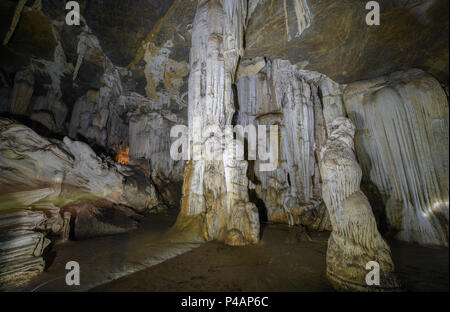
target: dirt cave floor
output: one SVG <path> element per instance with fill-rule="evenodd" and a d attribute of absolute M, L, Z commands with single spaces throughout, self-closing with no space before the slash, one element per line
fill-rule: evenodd
<path fill-rule="evenodd" d="M 221 291 L 225 292 L 236 291 L 315 291 L 320 292 L 333 290 L 326 277 L 326 254 L 329 232 L 311 232 L 307 235 L 297 229 L 293 230 L 286 225 L 263 225 L 262 238 L 260 244 L 243 247 L 232 247 L 216 242 L 197 244 L 167 241 L 166 233 L 175 221 L 177 212 L 146 216 L 137 229 L 126 233 L 79 241 L 72 241 L 51 247 L 51 259 L 47 259 L 48 266 L 44 272 L 26 284 L 6 289 L 6 291 L 42 291 L 46 292 L 61 291 L 188 291 Z M 389 240 L 398 276 L 406 285 L 408 291 L 449 291 L 449 248 L 424 247 L 395 240 Z M 77 286 L 68 286 L 65 282 L 67 271 L 65 267 L 66 263 L 73 260 L 78 261 L 81 269 L 81 284 Z"/>
<path fill-rule="evenodd" d="M 293 239 L 293 231 L 284 225 L 266 225 L 263 232 L 261 244 L 243 247 L 232 247 L 216 242 L 206 243 L 181 255 L 149 268 L 94 288 L 91 291 L 222 291 L 259 291 L 334 291 L 326 277 L 326 252 L 329 233 L 323 232 L 309 233 L 309 239 L 303 235 L 300 239 Z M 448 248 L 436 248 L 424 247 L 392 240 L 390 244 L 398 275 L 406 285 L 408 291 L 449 291 L 449 255 Z"/>

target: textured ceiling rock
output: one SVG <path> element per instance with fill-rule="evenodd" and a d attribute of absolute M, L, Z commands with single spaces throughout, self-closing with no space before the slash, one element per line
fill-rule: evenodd
<path fill-rule="evenodd" d="M 366 26 L 365 17 L 368 12 L 365 8 L 366 1 L 354 0 L 331 1 L 325 0 L 307 0 L 312 19 L 310 27 L 304 30 L 301 36 L 296 36 L 297 19 L 295 4 L 299 0 L 262 0 L 255 9 L 249 21 L 246 40 L 246 57 L 265 56 L 275 58 L 287 59 L 306 69 L 320 72 L 340 83 L 347 83 L 362 79 L 372 78 L 400 68 L 421 68 L 436 77 L 441 82 L 448 83 L 448 58 L 449 2 L 445 0 L 417 0 L 413 1 L 395 0 L 380 1 L 381 11 L 381 26 Z"/>
<path fill-rule="evenodd" d="M 148 34 L 140 47 L 136 56 L 129 65 L 134 80 L 145 81 L 143 90 L 138 89 L 135 91 L 161 102 L 167 108 L 173 111 L 184 110 L 183 116 L 187 117 L 187 96 L 189 68 L 189 53 L 191 45 L 192 25 L 194 18 L 197 2 L 196 0 L 175 0 L 166 14 L 155 26 Z"/>
<path fill-rule="evenodd" d="M 86 5 L 83 14 L 88 24 L 99 39 L 102 46 L 106 54 L 112 61 L 115 65 L 122 66 L 128 65 L 134 57 L 142 41 L 159 20 L 164 16 L 174 0 L 109 0 L 107 1 L 86 1 Z"/>
<path fill-rule="evenodd" d="M 22 13 L 18 24 L 8 44 L 8 47 L 21 54 L 51 61 L 53 60 L 55 48 L 57 43 L 53 33 L 52 25 L 48 18 L 39 10 L 26 9 Z M 0 34 L 2 41 L 9 29 L 16 5 L 16 1 L 2 1 L 0 5 Z"/>

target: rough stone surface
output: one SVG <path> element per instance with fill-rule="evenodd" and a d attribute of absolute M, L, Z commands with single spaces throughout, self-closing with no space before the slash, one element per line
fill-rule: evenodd
<path fill-rule="evenodd" d="M 305 69 L 321 72 L 341 84 L 364 79 L 374 78 L 397 69 L 414 67 L 423 69 L 438 78 L 440 82 L 448 84 L 448 37 L 449 21 L 448 16 L 449 2 L 445 0 L 416 0 L 412 1 L 396 0 L 379 1 L 381 8 L 380 26 L 368 26 L 365 21 L 368 11 L 364 8 L 367 1 L 349 0 L 336 1 L 320 0 L 261 0 L 252 13 L 247 30 L 245 57 L 264 57 L 287 59 Z M 310 26 L 299 32 L 299 8 L 298 3 L 304 3 L 311 15 Z"/>
<path fill-rule="evenodd" d="M 30 278 L 43 271 L 45 266 L 45 262 L 42 256 L 44 251 L 51 242 L 47 235 L 52 234 L 52 240 L 56 241 L 58 236 L 64 241 L 68 223 L 64 220 L 59 208 L 49 203 L 42 203 L 40 204 L 34 204 L 30 207 L 17 207 L 14 209 L 0 209 L 0 289 L 5 285 L 18 285 L 25 282 Z"/>
<path fill-rule="evenodd" d="M 252 182 L 257 195 L 264 204 L 268 220 L 274 222 L 281 222 L 293 225 L 306 223 L 311 226 L 315 224 L 318 229 L 331 229 L 326 211 L 321 204 L 321 185 L 318 160 L 318 152 L 325 143 L 327 136 L 327 126 L 334 118 L 345 115 L 342 100 L 342 87 L 324 75 L 299 69 L 288 61 L 277 60 L 271 61 L 267 59 L 267 64 L 256 74 L 239 78 L 237 85 L 239 104 L 239 111 L 238 124 L 245 126 L 250 125 L 280 125 L 279 141 L 279 151 L 280 157 L 278 167 L 275 171 L 259 171 L 259 160 L 255 161 L 250 172 Z M 261 61 L 255 60 L 253 68 Z"/>
<path fill-rule="evenodd" d="M 448 194 L 449 185 L 448 100 L 444 91 L 436 80 L 419 69 L 395 73 L 372 80 L 359 82 L 349 85 L 345 91 L 345 104 L 349 116 L 354 122 L 357 128 L 356 141 L 356 150 L 363 169 L 364 175 L 376 185 L 386 203 L 386 214 L 391 226 L 399 231 L 397 237 L 403 240 L 427 244 L 448 246 L 448 217 L 449 213 Z"/>
<path fill-rule="evenodd" d="M 394 274 L 394 268 L 389 247 L 378 232 L 374 216 L 368 200 L 360 189 L 360 183 L 362 176 L 362 171 L 355 156 L 353 139 L 355 132 L 355 127 L 351 121 L 344 117 L 338 117 L 331 123 L 331 132 L 326 144 L 321 150 L 320 163 L 320 170 L 323 183 L 322 191 L 323 197 L 329 212 L 333 230 L 329 239 L 327 253 L 327 274 L 334 287 L 339 290 L 378 291 L 392 291 L 400 287 Z M 375 261 L 379 264 L 380 272 L 380 285 L 368 286 L 366 282 L 366 262 Z"/>
<path fill-rule="evenodd" d="M 218 126 L 223 132 L 226 125 L 230 125 L 235 111 L 232 88 L 239 59 L 243 52 L 244 25 L 247 11 L 247 1 L 215 0 L 199 1 L 193 27 L 191 55 L 191 71 L 189 79 L 189 130 L 193 135 L 194 119 L 199 120 L 201 129 L 211 126 Z M 254 204 L 249 202 L 247 171 L 247 161 L 229 160 L 227 155 L 234 152 L 234 139 L 227 138 L 223 149 L 219 146 L 219 157 L 214 160 L 207 160 L 205 153 L 202 160 L 191 160 L 185 169 L 182 207 L 177 222 L 179 227 L 199 215 L 205 228 L 205 239 L 209 240 L 214 239 L 223 241 L 230 245 L 244 245 L 259 242 L 259 218 L 257 209 Z M 223 138 L 209 137 L 201 137 L 199 147 L 203 147 L 214 146 Z M 190 140 L 195 144 L 194 136 L 190 135 Z"/>
<path fill-rule="evenodd" d="M 114 164 L 98 157 L 88 145 L 65 137 L 63 142 L 56 140 L 43 138 L 27 127 L 8 119 L 1 118 L 0 123 L 0 179 L 2 186 L 1 194 L 2 208 L 26 205 L 44 199 L 59 203 L 65 203 L 75 200 L 81 196 L 91 196 L 99 198 L 106 198 L 113 202 L 132 206 L 141 210 L 154 207 L 159 203 L 158 195 L 152 183 L 129 168 Z"/>
<path fill-rule="evenodd" d="M 125 206 L 114 204 L 106 200 L 99 200 L 95 201 L 78 201 L 63 207 L 62 209 L 71 213 L 74 219 L 73 223 L 74 223 L 72 231 L 73 239 L 79 240 L 108 235 L 123 233 L 137 228 L 138 220 L 141 218 L 133 210 Z"/>

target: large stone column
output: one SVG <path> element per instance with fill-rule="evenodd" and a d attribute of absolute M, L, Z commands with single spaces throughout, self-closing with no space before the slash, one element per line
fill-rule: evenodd
<path fill-rule="evenodd" d="M 322 188 L 323 198 L 328 209 L 332 225 L 332 232 L 328 242 L 327 259 L 327 275 L 335 288 L 339 290 L 378 291 L 392 291 L 399 288 L 398 281 L 393 273 L 394 268 L 389 247 L 378 232 L 376 222 L 370 205 L 367 198 L 360 190 L 360 184 L 362 176 L 362 171 L 355 157 L 353 140 L 355 132 L 355 127 L 349 119 L 342 117 L 338 117 L 330 125 L 330 133 L 326 146 L 321 150 L 320 161 L 320 171 L 323 183 Z M 365 278 L 370 271 L 365 268 L 369 262 L 377 262 L 379 266 L 379 285 L 368 285 Z"/>
<path fill-rule="evenodd" d="M 235 112 L 233 88 L 232 88 L 239 59 L 243 52 L 243 40 L 247 6 L 247 0 L 199 0 L 194 22 L 190 60 L 191 70 L 189 80 L 189 101 L 188 108 L 190 143 L 194 150 L 216 150 L 218 156 L 211 160 L 206 159 L 211 153 L 204 153 L 200 159 L 191 153 L 192 158 L 187 165 L 185 171 L 182 205 L 180 214 L 175 228 L 183 229 L 190 225 L 194 224 L 203 239 L 209 240 L 216 239 L 231 245 L 242 245 L 259 242 L 259 218 L 256 206 L 249 202 L 248 193 L 247 162 L 232 159 L 235 149 L 235 143 L 231 135 L 224 140 L 220 137 L 210 135 L 204 131 L 213 127 L 225 133 L 225 126 L 230 125 Z M 204 135 L 200 138 L 194 136 L 194 127 L 200 128 Z"/>

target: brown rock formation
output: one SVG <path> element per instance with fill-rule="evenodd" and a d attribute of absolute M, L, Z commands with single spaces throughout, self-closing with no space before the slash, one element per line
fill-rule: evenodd
<path fill-rule="evenodd" d="M 362 176 L 362 171 L 355 157 L 353 139 L 355 131 L 355 127 L 349 119 L 343 117 L 339 117 L 331 123 L 331 133 L 325 146 L 321 151 L 320 171 L 323 183 L 322 193 L 329 212 L 333 230 L 329 239 L 327 254 L 327 273 L 328 277 L 336 289 L 341 290 L 374 291 L 395 291 L 399 286 L 397 279 L 393 274 L 394 268 L 389 247 L 379 233 L 371 207 L 366 197 L 360 190 L 360 183 Z M 372 261 L 378 262 L 380 269 L 380 284 L 369 286 L 366 282 L 366 264 Z"/>

